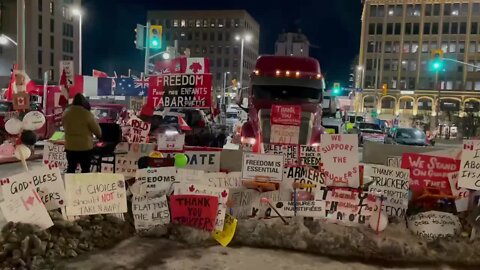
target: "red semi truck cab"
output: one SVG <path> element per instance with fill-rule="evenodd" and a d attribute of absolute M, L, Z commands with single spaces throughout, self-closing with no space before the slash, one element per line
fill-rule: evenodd
<path fill-rule="evenodd" d="M 248 110 L 249 120 L 242 126 L 241 135 L 241 142 L 243 146 L 250 146 L 254 152 L 261 152 L 263 143 L 270 143 L 271 130 L 270 119 L 272 105 L 296 105 L 301 107 L 301 118 L 299 140 L 299 144 L 306 145 L 314 145 L 320 143 L 320 136 L 323 132 L 321 121 L 322 110 L 321 106 L 322 96 L 325 84 L 321 72 L 319 62 L 313 58 L 305 57 L 281 56 L 262 56 L 257 59 L 254 71 L 251 76 L 251 83 L 246 93 L 242 92 L 240 96 L 241 99 L 248 97 Z"/>

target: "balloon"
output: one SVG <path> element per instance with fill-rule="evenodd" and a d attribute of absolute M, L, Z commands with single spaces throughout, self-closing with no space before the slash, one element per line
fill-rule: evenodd
<path fill-rule="evenodd" d="M 24 130 L 21 135 L 20 138 L 21 142 L 26 145 L 29 146 L 34 146 L 37 141 L 37 135 L 34 131 L 30 130 Z"/>
<path fill-rule="evenodd" d="M 174 159 L 175 157 L 175 167 L 180 168 L 181 168 L 185 167 L 188 163 L 188 157 L 184 154 L 175 154 Z"/>
<path fill-rule="evenodd" d="M 379 232 L 384 231 L 388 224 L 388 218 L 384 211 L 383 211 L 380 213 L 379 211 L 375 211 L 371 216 L 369 220 L 369 224 L 372 229 L 377 232 Z"/>
<path fill-rule="evenodd" d="M 22 144 L 17 146 L 16 147 L 14 155 L 18 160 L 26 159 L 25 160 L 29 158 L 31 154 L 31 149 L 26 146 Z"/>
<path fill-rule="evenodd" d="M 10 118 L 5 124 L 5 129 L 8 133 L 12 135 L 16 135 L 20 133 L 22 129 L 23 123 L 19 119 L 15 118 Z"/>
<path fill-rule="evenodd" d="M 37 130 L 43 127 L 46 121 L 45 117 L 42 112 L 36 111 L 31 111 L 24 116 L 23 121 L 23 125 L 24 129 L 29 130 Z"/>

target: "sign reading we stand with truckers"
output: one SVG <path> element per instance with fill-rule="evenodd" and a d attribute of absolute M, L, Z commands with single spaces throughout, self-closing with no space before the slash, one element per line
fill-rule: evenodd
<path fill-rule="evenodd" d="M 289 144 L 299 144 L 299 138 L 301 119 L 301 106 L 295 105 L 280 105 L 274 104 L 271 109 L 270 122 L 271 122 L 270 143 Z"/>

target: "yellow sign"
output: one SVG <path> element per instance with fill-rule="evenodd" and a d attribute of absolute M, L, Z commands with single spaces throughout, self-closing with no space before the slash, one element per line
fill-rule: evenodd
<path fill-rule="evenodd" d="M 327 128 L 326 127 L 326 132 L 329 134 L 335 134 L 335 129 Z"/>
<path fill-rule="evenodd" d="M 223 246 L 225 247 L 230 243 L 234 236 L 237 225 L 237 219 L 236 219 L 232 216 L 228 214 L 226 214 L 224 225 L 224 230 L 222 231 L 215 231 L 211 234 L 213 234 L 213 238 Z"/>

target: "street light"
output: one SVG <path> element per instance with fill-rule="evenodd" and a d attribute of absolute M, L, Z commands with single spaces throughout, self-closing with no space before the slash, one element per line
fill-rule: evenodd
<path fill-rule="evenodd" d="M 81 9 L 79 8 L 73 8 L 72 11 L 72 15 L 77 16 L 79 19 L 79 67 L 79 71 L 78 71 L 81 76 L 82 72 L 82 29 L 83 13 Z"/>
<path fill-rule="evenodd" d="M 240 90 L 243 84 L 243 75 L 244 57 L 244 45 L 245 41 L 249 43 L 252 39 L 252 35 L 247 33 L 242 36 L 240 35 L 236 35 L 234 40 L 241 41 L 241 46 L 240 71 L 240 81 L 239 79 L 240 88 Z"/>
<path fill-rule="evenodd" d="M 7 45 L 9 41 L 10 42 L 12 43 L 16 46 L 17 46 L 17 42 L 8 36 L 4 34 L 1 34 L 0 37 L 0 45 Z"/>

